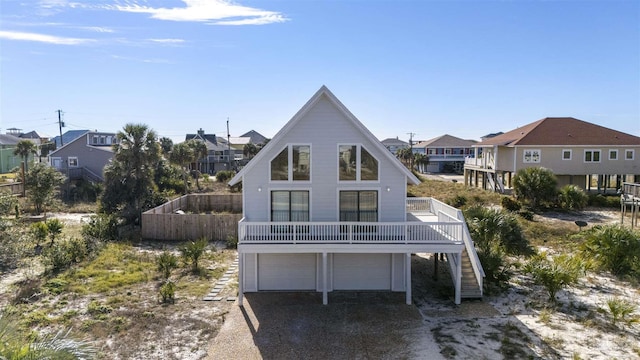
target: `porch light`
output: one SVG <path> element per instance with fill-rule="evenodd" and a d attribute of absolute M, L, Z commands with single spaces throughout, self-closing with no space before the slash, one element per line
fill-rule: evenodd
<path fill-rule="evenodd" d="M 391 189 L 388 185 L 386 188 L 387 193 L 388 191 L 389 193 Z"/>
<path fill-rule="evenodd" d="M 261 186 L 260 188 L 259 186 L 257 190 L 259 191 L 257 192 L 259 192 L 263 191 L 262 190 Z"/>

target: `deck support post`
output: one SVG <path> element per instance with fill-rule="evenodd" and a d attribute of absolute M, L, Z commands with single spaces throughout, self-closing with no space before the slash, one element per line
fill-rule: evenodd
<path fill-rule="evenodd" d="M 322 273 L 323 281 L 323 305 L 327 305 L 328 303 L 328 296 L 327 277 L 328 279 L 327 272 L 327 253 L 323 251 L 322 256 L 322 269 L 323 275 Z"/>
<path fill-rule="evenodd" d="M 412 296 L 411 269 L 411 253 L 406 253 L 405 263 L 406 279 L 406 303 L 407 305 L 411 305 L 412 301 Z"/>
<path fill-rule="evenodd" d="M 241 253 L 238 253 L 238 305 L 242 307 L 243 305 L 243 271 L 244 257 L 244 253 L 239 252 Z"/>
<path fill-rule="evenodd" d="M 461 303 L 461 294 L 462 272 L 462 252 L 458 252 L 460 253 L 455 254 L 456 260 L 456 274 L 455 279 L 456 277 L 455 286 L 455 304 L 458 305 Z"/>

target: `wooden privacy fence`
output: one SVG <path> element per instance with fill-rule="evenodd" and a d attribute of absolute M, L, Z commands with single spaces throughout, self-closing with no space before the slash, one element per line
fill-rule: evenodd
<path fill-rule="evenodd" d="M 238 222 L 242 217 L 242 195 L 189 194 L 142 213 L 142 237 L 146 239 L 167 240 L 195 240 L 203 237 L 212 240 L 226 240 L 230 235 L 237 238 Z M 180 213 L 175 213 L 180 209 Z"/>

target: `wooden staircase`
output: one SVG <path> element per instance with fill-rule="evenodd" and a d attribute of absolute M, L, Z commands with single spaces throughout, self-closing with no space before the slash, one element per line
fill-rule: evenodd
<path fill-rule="evenodd" d="M 478 281 L 477 280 L 476 275 L 473 269 L 469 255 L 465 248 L 462 253 L 462 262 L 461 267 L 462 271 L 461 298 L 482 298 L 482 292 Z"/>

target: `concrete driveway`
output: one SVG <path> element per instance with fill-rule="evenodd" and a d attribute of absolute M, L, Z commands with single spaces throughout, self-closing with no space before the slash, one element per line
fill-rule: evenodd
<path fill-rule="evenodd" d="M 430 331 L 415 306 L 405 305 L 404 293 L 372 292 L 334 292 L 329 294 L 329 305 L 322 305 L 322 294 L 313 292 L 281 293 L 246 293 L 244 307 L 234 305 L 226 317 L 225 323 L 209 348 L 208 359 L 423 359 L 443 359 Z"/>

